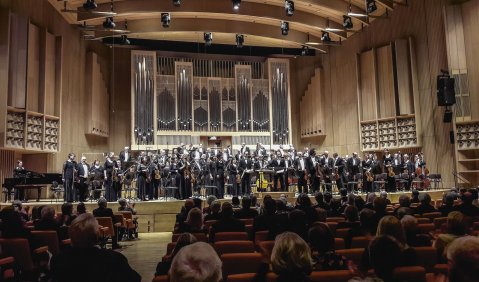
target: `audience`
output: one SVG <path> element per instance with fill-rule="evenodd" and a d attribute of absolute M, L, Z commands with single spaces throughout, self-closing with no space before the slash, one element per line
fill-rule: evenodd
<path fill-rule="evenodd" d="M 220 211 L 221 209 L 221 202 L 217 200 L 216 200 L 211 204 L 210 209 L 210 213 L 206 214 L 204 218 L 204 221 L 219 220 L 221 217 Z"/>
<path fill-rule="evenodd" d="M 257 210 L 251 208 L 251 199 L 248 197 L 246 196 L 241 199 L 242 204 L 240 209 L 234 212 L 235 217 L 239 219 L 250 219 L 254 218 L 259 215 L 258 214 Z"/>
<path fill-rule="evenodd" d="M 130 267 L 125 256 L 118 252 L 106 249 L 101 249 L 97 247 L 99 230 L 99 225 L 95 218 L 90 214 L 80 214 L 72 223 L 70 227 L 69 232 L 72 247 L 64 251 L 58 255 L 52 257 L 50 264 L 52 281 L 57 282 L 70 282 L 97 281 L 112 282 L 123 281 L 128 282 L 141 281 L 141 276 Z"/>
<path fill-rule="evenodd" d="M 321 208 L 325 210 L 328 210 L 329 208 L 329 204 L 327 204 L 324 200 L 324 198 L 323 193 L 319 192 L 317 192 L 314 197 L 315 197 L 316 202 L 316 206 L 315 204 L 314 208 Z"/>
<path fill-rule="evenodd" d="M 319 218 L 315 208 L 313 208 L 311 201 L 308 195 L 304 193 L 299 195 L 298 200 L 298 204 L 295 208 L 301 210 L 306 214 L 306 216 L 308 223 L 308 224 L 312 224 L 314 222 L 318 221 Z"/>
<path fill-rule="evenodd" d="M 77 208 L 77 215 L 79 215 L 83 214 L 87 212 L 85 204 L 83 202 L 79 202 L 81 203 L 78 203 Z"/>
<path fill-rule="evenodd" d="M 176 216 L 176 223 L 179 224 L 185 221 L 187 217 L 188 213 L 194 206 L 194 201 L 191 199 L 186 199 L 186 200 L 182 209 Z"/>
<path fill-rule="evenodd" d="M 7 239 L 14 238 L 20 238 L 31 239 L 31 234 L 29 229 L 25 227 L 22 217 L 19 212 L 15 211 L 14 206 L 9 206 L 2 209 L 0 213 L 0 217 L 2 225 L 1 233 L 2 237 Z"/>
<path fill-rule="evenodd" d="M 366 204 L 365 202 L 364 208 L 368 208 L 369 209 L 374 210 L 373 204 L 375 199 L 376 199 L 376 194 L 373 192 L 372 192 L 368 194 L 366 200 Z"/>
<path fill-rule="evenodd" d="M 206 201 L 208 205 L 207 207 L 203 208 L 203 214 L 210 214 L 211 212 L 211 207 L 214 201 L 215 202 L 217 200 L 216 196 L 212 195 L 211 195 L 207 197 Z"/>
<path fill-rule="evenodd" d="M 137 212 L 135 208 L 135 203 L 131 203 L 130 206 L 126 200 L 127 199 L 119 199 L 118 202 L 120 206 L 118 207 L 118 211 L 119 211 L 131 212 L 133 216 L 137 214 Z"/>
<path fill-rule="evenodd" d="M 469 192 L 465 192 L 462 196 L 461 198 L 463 203 L 455 207 L 455 211 L 456 210 L 460 212 L 464 215 L 466 216 L 473 217 L 479 216 L 479 208 L 472 204 L 474 199 L 473 195 Z"/>
<path fill-rule="evenodd" d="M 414 209 L 415 214 L 419 214 L 422 215 L 425 213 L 437 212 L 437 211 L 434 206 L 431 205 L 431 198 L 429 194 L 427 193 L 423 193 L 419 195 L 420 204 Z"/>
<path fill-rule="evenodd" d="M 114 215 L 112 209 L 107 207 L 107 201 L 105 198 L 101 197 L 98 201 L 98 208 L 94 209 L 93 212 L 94 217 L 110 217 L 112 220 L 113 225 L 115 224 L 115 220 Z M 112 236 L 111 241 L 112 239 L 112 248 L 114 249 L 118 249 L 122 247 L 118 244 L 118 228 L 114 227 L 115 231 L 114 229 L 115 236 Z"/>
<path fill-rule="evenodd" d="M 479 265 L 479 238 L 470 236 L 459 238 L 451 243 L 447 251 L 447 257 L 449 269 L 449 281 L 460 281 L 467 282 L 478 281 Z"/>
<path fill-rule="evenodd" d="M 280 234 L 276 237 L 271 256 L 271 264 L 273 272 L 278 275 L 277 282 L 297 282 L 308 281 L 308 276 L 312 270 L 312 260 L 309 247 L 305 241 L 295 233 L 287 232 Z"/>
<path fill-rule="evenodd" d="M 315 222 L 309 230 L 308 235 L 310 247 L 313 252 L 314 270 L 322 271 L 333 270 L 343 270 L 348 269 L 349 261 L 343 256 L 335 254 L 335 243 L 333 234 L 328 225 L 324 223 L 320 222 Z"/>
<path fill-rule="evenodd" d="M 388 193 L 386 191 L 382 191 L 380 194 L 380 197 L 385 199 L 386 203 L 386 205 L 390 205 L 391 203 L 391 201 L 386 197 L 388 197 Z"/>
<path fill-rule="evenodd" d="M 209 238 L 211 242 L 215 242 L 215 234 L 219 232 L 245 232 L 245 224 L 238 219 L 234 218 L 233 209 L 231 203 L 227 202 L 223 202 L 221 209 L 221 218 L 211 226 Z"/>
<path fill-rule="evenodd" d="M 296 209 L 289 213 L 289 231 L 295 233 L 300 236 L 303 240 L 308 240 L 308 232 L 309 226 L 306 214 L 303 210 Z"/>
<path fill-rule="evenodd" d="M 439 212 L 441 212 L 441 216 L 446 217 L 447 217 L 449 213 L 455 210 L 454 204 L 455 196 L 452 192 L 448 192 L 450 193 L 446 193 L 443 198 L 443 203 L 438 209 Z"/>
<path fill-rule="evenodd" d="M 413 189 L 412 193 L 411 202 L 410 200 L 411 204 L 413 204 L 420 203 L 419 196 L 420 193 L 419 192 L 417 189 Z"/>
<path fill-rule="evenodd" d="M 56 231 L 58 232 L 60 226 L 58 222 L 55 218 L 56 213 L 55 209 L 51 206 L 45 206 L 41 211 L 41 219 L 35 222 L 34 224 L 35 230 L 46 231 Z"/>
<path fill-rule="evenodd" d="M 402 218 L 402 216 L 407 215 L 412 215 L 414 214 L 414 210 L 410 207 L 411 203 L 409 195 L 403 194 L 401 195 L 400 195 L 398 200 L 399 204 L 399 207 L 395 208 L 394 213 L 397 217 Z M 402 209 L 401 216 L 398 215 L 399 208 L 400 209 Z"/>
<path fill-rule="evenodd" d="M 197 240 L 195 236 L 190 233 L 184 233 L 180 235 L 172 252 L 171 255 L 167 256 L 166 257 L 163 261 L 159 262 L 156 269 L 155 276 L 163 275 L 167 275 L 170 269 L 172 262 L 174 258 L 183 247 L 187 246 L 196 242 Z"/>
<path fill-rule="evenodd" d="M 233 196 L 231 202 L 233 209 L 241 209 L 240 201 L 238 196 Z"/>
<path fill-rule="evenodd" d="M 187 216 L 187 217 L 186 221 L 179 224 L 179 228 L 176 233 L 183 233 L 187 232 L 192 233 L 206 233 L 207 231 L 204 226 L 203 223 L 203 215 L 200 209 L 195 207 L 190 210 Z"/>
<path fill-rule="evenodd" d="M 67 203 L 69 202 L 65 203 L 64 203 L 61 208 L 62 212 L 61 216 L 58 221 L 59 225 L 62 226 L 69 226 L 71 223 L 76 217 L 75 213 L 74 215 L 73 212 L 73 207 L 72 203 Z"/>
<path fill-rule="evenodd" d="M 447 234 L 439 234 L 433 245 L 437 249 L 438 261 L 445 262 L 446 254 L 447 249 L 448 245 L 458 238 L 462 237 L 466 235 L 466 229 L 467 229 L 465 216 L 461 212 L 453 211 L 448 214 L 447 225 Z"/>
<path fill-rule="evenodd" d="M 393 276 L 393 272 L 394 268 L 402 265 L 401 262 L 402 261 L 401 248 L 400 244 L 397 240 L 390 236 L 382 235 L 374 238 L 370 243 L 368 248 L 369 252 L 367 254 L 367 260 L 370 261 L 372 269 L 374 269 L 374 275 L 383 280 L 384 281 L 395 281 Z"/>
<path fill-rule="evenodd" d="M 359 217 L 358 210 L 355 206 L 351 205 L 350 205 L 345 208 L 344 212 L 344 216 L 346 220 L 343 222 L 339 222 L 336 228 L 338 229 L 347 228 L 354 228 L 359 229 L 360 227 Z"/>
<path fill-rule="evenodd" d="M 431 236 L 425 234 L 421 234 L 418 226 L 418 222 L 416 217 L 409 215 L 405 215 L 400 220 L 403 227 L 406 238 L 406 242 L 408 246 L 414 247 L 431 246 Z"/>
<path fill-rule="evenodd" d="M 253 225 L 252 235 L 259 231 L 268 231 L 268 239 L 272 240 L 280 233 L 286 231 L 289 225 L 288 214 L 286 213 L 276 215 L 276 201 L 270 198 L 264 200 L 263 204 L 264 208 L 263 207 L 264 212 L 260 215 L 254 218 Z"/>

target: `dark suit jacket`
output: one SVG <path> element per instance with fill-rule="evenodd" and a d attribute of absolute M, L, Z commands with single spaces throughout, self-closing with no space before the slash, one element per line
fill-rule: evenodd
<path fill-rule="evenodd" d="M 88 164 L 86 164 L 87 168 L 88 171 L 86 173 L 84 170 L 83 165 L 82 163 L 78 163 L 77 168 L 78 173 L 76 174 L 79 176 L 84 176 L 86 174 L 87 176 L 90 170 L 90 165 Z"/>
<path fill-rule="evenodd" d="M 237 219 L 233 218 L 222 218 L 212 225 L 210 232 L 210 239 L 213 243 L 214 242 L 214 238 L 216 233 L 221 232 L 244 232 L 245 230 L 245 224 L 241 221 Z"/>
<path fill-rule="evenodd" d="M 257 210 L 253 209 L 249 208 L 251 209 L 244 210 L 246 209 L 240 209 L 236 211 L 235 212 L 234 214 L 235 218 L 241 219 L 245 219 L 254 218 L 259 215 L 258 214 Z"/>
<path fill-rule="evenodd" d="M 81 282 L 85 281 L 98 282 L 122 282 L 132 282 L 141 281 L 141 276 L 129 266 L 128 261 L 125 256 L 120 253 L 110 250 L 93 247 L 89 248 L 71 248 L 56 256 L 52 257 L 51 262 L 51 272 L 52 281 L 57 282 Z"/>
<path fill-rule="evenodd" d="M 347 161 L 347 166 L 348 172 L 352 175 L 354 175 L 360 172 L 359 170 L 359 166 L 361 162 L 358 157 L 357 159 L 356 157 L 356 163 L 357 164 L 353 165 L 353 159 L 351 156 Z"/>
<path fill-rule="evenodd" d="M 96 217 L 111 217 L 113 221 L 114 219 L 114 215 L 112 209 L 108 208 L 104 208 L 100 207 L 98 208 L 93 210 L 93 215 Z M 114 221 L 113 222 L 114 224 Z"/>
<path fill-rule="evenodd" d="M 132 157 L 132 153 L 130 150 L 128 153 L 128 160 L 125 160 L 125 151 L 121 151 L 119 154 L 119 158 L 122 163 L 126 161 L 128 162 L 132 160 L 133 159 Z"/>

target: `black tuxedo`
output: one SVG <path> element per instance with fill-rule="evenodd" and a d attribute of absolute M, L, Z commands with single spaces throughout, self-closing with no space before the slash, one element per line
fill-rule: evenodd
<path fill-rule="evenodd" d="M 349 175 L 348 177 L 348 181 L 358 181 L 355 178 L 358 173 L 360 173 L 360 166 L 361 162 L 359 158 L 358 158 L 351 157 L 346 160 L 347 171 Z M 357 190 L 357 184 L 354 184 L 354 190 Z M 349 184 L 347 188 L 350 189 Z"/>
<path fill-rule="evenodd" d="M 241 147 L 239 151 L 241 155 L 245 155 L 245 153 L 248 153 L 249 155 L 250 151 L 249 147 L 246 146 L 242 148 Z"/>
<path fill-rule="evenodd" d="M 122 164 L 125 162 L 129 162 L 133 160 L 131 151 L 128 151 L 127 157 L 124 150 L 119 153 L 119 158 Z"/>
<path fill-rule="evenodd" d="M 307 184 L 305 178 L 306 173 L 308 173 L 307 168 L 306 159 L 302 158 L 299 158 L 295 160 L 295 164 L 294 165 L 297 172 L 298 180 L 298 192 L 301 193 L 306 193 L 308 192 L 308 188 L 306 184 Z"/>
<path fill-rule="evenodd" d="M 90 171 L 90 166 L 89 164 L 85 164 L 87 167 L 87 171 L 85 171 L 82 163 L 77 164 L 77 171 L 79 178 L 79 182 L 76 183 L 78 191 L 78 195 L 79 199 L 80 202 L 84 202 L 86 200 L 88 192 L 88 185 L 87 183 L 88 175 Z"/>
<path fill-rule="evenodd" d="M 64 180 L 64 189 L 65 191 L 64 196 L 64 200 L 67 202 L 72 202 L 76 200 L 76 190 L 74 186 L 74 174 L 77 167 L 77 163 L 74 161 L 70 161 L 68 160 L 63 164 L 62 177 Z"/>
<path fill-rule="evenodd" d="M 312 191 L 315 192 L 319 190 L 320 182 L 319 176 L 318 178 L 316 175 L 316 161 L 315 156 L 309 156 L 306 158 L 307 170 L 310 175 L 310 179 Z"/>
<path fill-rule="evenodd" d="M 278 187 L 277 186 L 278 180 L 280 183 L 280 187 L 281 191 L 285 191 L 284 180 L 284 172 L 282 173 L 275 173 L 273 179 L 273 189 L 276 193 L 278 191 L 277 189 Z M 274 161 L 273 159 L 269 165 L 273 170 L 277 171 L 276 172 L 280 170 L 284 170 L 285 169 L 284 164 L 284 160 L 281 161 L 276 159 Z"/>
<path fill-rule="evenodd" d="M 343 159 L 339 157 L 334 161 L 334 168 L 335 168 L 337 173 L 339 176 L 340 177 L 336 179 L 336 184 L 339 190 L 340 189 L 344 187 L 344 182 L 347 182 L 345 178 L 345 163 Z"/>
<path fill-rule="evenodd" d="M 216 190 L 216 195 L 219 199 L 223 199 L 224 197 L 224 183 L 225 185 L 224 173 L 225 169 L 224 162 L 223 160 L 218 160 L 215 164 L 215 170 L 216 174 L 214 175 L 216 182 L 217 192 Z"/>
<path fill-rule="evenodd" d="M 254 168 L 254 164 L 252 159 L 241 159 L 239 165 L 238 170 L 241 176 L 242 176 L 241 181 L 241 193 L 242 195 L 251 193 L 251 173 L 244 173 L 245 170 L 250 170 Z"/>
<path fill-rule="evenodd" d="M 332 171 L 334 163 L 334 159 L 328 156 L 327 158 L 322 158 L 321 161 L 321 165 L 323 170 L 324 176 L 324 180 L 325 186 L 323 190 L 331 192 L 332 190 L 332 177 L 331 179 L 332 173 L 334 171 Z"/>

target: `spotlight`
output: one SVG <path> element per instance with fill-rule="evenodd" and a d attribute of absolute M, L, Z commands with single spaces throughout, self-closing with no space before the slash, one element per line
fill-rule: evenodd
<path fill-rule="evenodd" d="M 120 39 L 120 43 L 118 44 L 123 45 L 130 45 L 130 42 L 126 35 L 121 35 Z"/>
<path fill-rule="evenodd" d="M 236 44 L 237 48 L 241 48 L 243 47 L 244 39 L 244 35 L 240 34 L 236 34 Z"/>
<path fill-rule="evenodd" d="M 103 23 L 103 27 L 106 29 L 114 29 L 116 25 L 114 22 L 113 17 L 107 17 Z"/>
<path fill-rule="evenodd" d="M 331 42 L 331 39 L 328 32 L 324 32 L 323 30 L 322 34 L 321 39 L 323 42 Z"/>
<path fill-rule="evenodd" d="M 366 3 L 367 9 L 366 9 L 368 14 L 372 13 L 377 10 L 377 8 L 375 0 L 367 0 Z"/>
<path fill-rule="evenodd" d="M 350 16 L 343 15 L 343 27 L 347 29 L 349 29 L 353 28 L 353 24 L 352 19 Z"/>
<path fill-rule="evenodd" d="M 161 19 L 162 25 L 164 28 L 168 28 L 170 25 L 171 17 L 170 13 L 161 13 Z"/>
<path fill-rule="evenodd" d="M 178 7 L 181 6 L 181 0 L 173 0 L 173 5 Z"/>
<path fill-rule="evenodd" d="M 88 0 L 83 4 L 83 8 L 86 10 L 92 10 L 97 8 L 97 3 L 96 5 L 95 0 Z"/>
<path fill-rule="evenodd" d="M 233 9 L 236 10 L 238 10 L 240 8 L 241 0 L 232 0 L 233 5 Z"/>
<path fill-rule="evenodd" d="M 289 28 L 289 22 L 285 21 L 281 21 L 281 27 L 282 35 L 286 36 L 287 34 L 288 36 Z"/>
<path fill-rule="evenodd" d="M 285 3 L 285 11 L 287 16 L 293 16 L 295 8 L 294 7 L 294 2 L 290 0 L 286 0 Z"/>
<path fill-rule="evenodd" d="M 211 32 L 206 32 L 204 33 L 204 37 L 205 45 L 207 46 L 211 46 L 213 38 L 213 36 Z"/>
<path fill-rule="evenodd" d="M 301 56 L 305 56 L 309 55 L 309 48 L 307 46 L 303 46 L 301 52 Z"/>

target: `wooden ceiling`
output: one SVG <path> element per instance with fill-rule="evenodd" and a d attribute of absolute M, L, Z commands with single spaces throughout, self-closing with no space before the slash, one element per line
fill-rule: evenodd
<path fill-rule="evenodd" d="M 293 16 L 287 16 L 284 8 L 285 0 L 242 0 L 239 10 L 234 10 L 232 0 L 182 0 L 179 7 L 173 5 L 173 0 L 114 0 L 112 5 L 110 0 L 95 0 L 98 6 L 94 11 L 110 12 L 112 8 L 115 13 L 114 20 L 118 28 L 123 29 L 127 21 L 128 37 L 150 39 L 192 42 L 203 42 L 203 32 L 213 32 L 213 43 L 228 44 L 235 45 L 235 33 L 245 34 L 244 46 L 259 46 L 272 47 L 299 48 L 309 42 L 318 43 L 309 46 L 323 52 L 327 52 L 328 48 L 341 48 L 335 46 L 363 28 L 375 19 L 384 17 L 398 5 L 404 5 L 407 0 L 376 0 L 377 10 L 367 17 L 361 16 L 352 16 L 354 27 L 348 30 L 343 28 L 343 15 L 351 13 L 366 15 L 366 0 L 294 0 L 295 11 Z M 85 12 L 82 7 L 85 0 L 48 0 L 63 16 L 68 23 L 94 25 L 98 27 L 93 31 L 84 31 L 98 38 L 120 34 L 110 31 L 104 31 L 102 25 L 106 15 Z M 160 16 L 162 12 L 171 12 L 171 22 L 168 28 L 163 28 Z M 328 31 L 334 44 L 322 44 L 321 35 L 323 31 Z M 280 21 L 289 21 L 289 34 L 285 36 L 281 34 Z M 79 13 L 67 12 L 62 12 L 65 4 L 68 10 L 84 11 Z"/>

